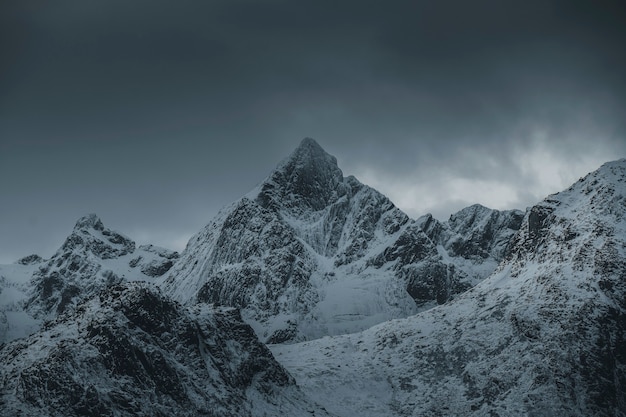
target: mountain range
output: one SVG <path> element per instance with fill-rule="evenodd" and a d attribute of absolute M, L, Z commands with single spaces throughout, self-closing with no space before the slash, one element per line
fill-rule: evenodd
<path fill-rule="evenodd" d="M 626 416 L 626 159 L 607 163 L 575 184 L 526 210 L 497 211 L 473 204 L 442 222 L 428 215 L 412 220 L 379 192 L 342 173 L 335 158 L 307 137 L 257 188 L 225 208 L 188 242 L 181 254 L 151 245 L 138 246 L 129 238 L 104 226 L 96 215 L 81 217 L 62 246 L 49 260 L 32 254 L 0 269 L 0 407 L 10 415 L 55 416 L 117 415 L 162 415 L 509 416 Z"/>

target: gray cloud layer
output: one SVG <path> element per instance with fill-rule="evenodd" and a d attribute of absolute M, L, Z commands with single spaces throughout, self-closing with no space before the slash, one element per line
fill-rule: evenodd
<path fill-rule="evenodd" d="M 78 216 L 95 210 L 108 225 L 134 237 L 176 247 L 200 227 L 222 206 L 251 189 L 305 136 L 312 136 L 338 158 L 345 174 L 353 174 L 383 191 L 413 216 L 431 211 L 441 218 L 474 201 L 500 208 L 523 207 L 563 187 L 603 161 L 626 156 L 624 12 L 621 2 L 545 1 L 392 1 L 299 2 L 277 1 L 70 1 L 42 2 L 27 0 L 2 3 L 0 14 L 0 190 L 0 260 L 8 261 L 37 250 L 47 257 L 61 242 Z"/>

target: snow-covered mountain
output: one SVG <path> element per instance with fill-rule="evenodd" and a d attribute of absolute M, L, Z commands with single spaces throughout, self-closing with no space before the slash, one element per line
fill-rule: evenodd
<path fill-rule="evenodd" d="M 177 253 L 149 245 L 136 248 L 135 242 L 125 236 L 104 227 L 103 223 L 94 213 L 78 220 L 72 233 L 51 259 L 34 274 L 34 288 L 26 304 L 26 308 L 36 317 L 53 317 L 62 312 L 77 300 L 92 295 L 103 287 L 126 280 L 141 280 L 162 275 L 169 270 L 178 257 Z"/>
<path fill-rule="evenodd" d="M 9 343 L 0 350 L 0 409 L 3 416 L 149 416 L 267 416 L 292 415 L 329 416 L 326 412 L 307 399 L 297 387 L 294 380 L 275 360 L 267 347 L 259 342 L 252 329 L 244 323 L 236 310 L 219 308 L 213 309 L 201 304 L 189 310 L 163 296 L 156 286 L 144 282 L 111 284 L 72 310 L 63 312 L 36 334 Z"/>
<path fill-rule="evenodd" d="M 31 283 L 33 275 L 43 263 L 43 259 L 36 255 L 30 255 L 12 264 L 6 265 L 0 265 L 0 345 L 5 342 L 26 336 L 38 330 L 41 321 L 35 318 L 24 310 L 24 305 L 32 288 Z"/>
<path fill-rule="evenodd" d="M 162 281 L 165 292 L 181 302 L 204 302 L 237 307 L 263 340 L 273 343 L 314 338 L 357 331 L 393 318 L 404 317 L 447 300 L 473 286 L 492 272 L 503 255 L 508 241 L 518 227 L 523 213 L 514 211 L 501 213 L 477 206 L 458 213 L 444 224 L 430 217 L 413 221 L 383 195 L 352 177 L 344 177 L 334 157 L 328 154 L 312 139 L 306 138 L 292 154 L 277 167 L 261 185 L 240 200 L 222 210 L 212 222 L 190 240 L 180 259 Z"/>
<path fill-rule="evenodd" d="M 0 269 L 0 415 L 67 416 L 108 415 L 229 415 L 444 416 L 626 416 L 626 159 L 608 163 L 564 191 L 551 196 L 526 211 L 496 211 L 475 204 L 441 222 L 428 215 L 411 220 L 380 193 L 341 173 L 336 160 L 311 139 L 306 139 L 255 190 L 224 209 L 190 241 L 182 254 L 149 245 L 139 247 L 130 239 L 105 227 L 95 214 L 81 218 L 57 253 L 47 260 L 32 254 Z"/>
<path fill-rule="evenodd" d="M 383 195 L 352 177 L 344 177 L 334 157 L 328 154 L 312 139 L 304 139 L 298 148 L 271 173 L 255 190 L 221 211 L 211 223 L 191 239 L 180 259 L 176 253 L 149 245 L 137 247 L 131 239 L 105 227 L 96 215 L 88 215 L 78 220 L 71 234 L 53 257 L 46 261 L 34 255 L 12 265 L 0 266 L 0 341 L 29 334 L 40 320 L 51 319 L 80 300 L 97 293 L 102 287 L 128 280 L 156 280 L 173 299 L 186 303 L 202 302 L 241 308 L 244 319 L 255 328 L 262 340 L 274 343 L 307 339 L 359 331 L 393 318 L 405 317 L 448 300 L 478 283 L 492 272 L 502 258 L 512 235 L 519 227 L 522 213 L 517 211 L 501 212 L 477 206 L 464 209 L 443 223 L 427 215 L 415 221 L 409 218 Z"/>
<path fill-rule="evenodd" d="M 0 265 L 0 415 L 65 416 L 117 415 L 143 415 L 220 416 L 311 415 L 326 416 L 330 414 L 303 396 L 293 379 L 276 361 L 235 309 L 201 304 L 185 307 L 167 297 L 159 290 L 155 279 L 170 269 L 178 257 L 178 253 L 150 245 L 136 247 L 132 240 L 105 227 L 96 215 L 88 215 L 78 220 L 72 232 L 59 249 L 48 261 L 34 254 L 9 265 Z"/>
<path fill-rule="evenodd" d="M 514 234 L 519 230 L 524 216 L 524 212 L 517 210 L 498 211 L 476 204 L 463 209 L 451 215 L 449 220 L 445 222 L 440 222 L 429 215 L 422 216 L 416 221 L 432 242 L 436 244 L 439 252 L 447 265 L 449 277 L 461 287 L 455 289 L 454 293 L 459 293 L 472 287 L 490 275 L 504 258 L 511 246 L 511 240 Z"/>
<path fill-rule="evenodd" d="M 448 416 L 626 416 L 626 159 L 604 165 L 563 192 L 550 196 L 527 211 L 510 245 L 487 246 L 506 257 L 495 272 L 477 286 L 447 303 L 409 318 L 387 322 L 360 333 L 321 339 L 293 345 L 275 345 L 271 349 L 306 391 L 330 411 L 343 416 Z"/>
<path fill-rule="evenodd" d="M 104 287 L 125 281 L 152 280 L 168 271 L 178 257 L 178 253 L 150 245 L 136 247 L 135 242 L 128 238 L 105 227 L 100 219 L 93 213 L 78 220 L 72 232 L 59 249 L 48 261 L 36 255 L 31 255 L 21 259 L 12 265 L 0 265 L 0 343 L 27 335 L 36 330 L 42 320 L 52 319 L 78 302 L 97 293 Z"/>

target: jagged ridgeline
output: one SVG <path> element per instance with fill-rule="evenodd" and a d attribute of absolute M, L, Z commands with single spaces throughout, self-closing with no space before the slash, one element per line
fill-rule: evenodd
<path fill-rule="evenodd" d="M 608 163 L 564 191 L 549 197 L 526 211 L 497 211 L 473 204 L 442 222 L 428 215 L 412 220 L 383 195 L 340 170 L 336 160 L 311 139 L 306 139 L 255 189 L 223 210 L 178 253 L 150 245 L 138 246 L 131 239 L 108 228 L 93 214 L 79 219 L 69 237 L 49 260 L 31 254 L 10 265 L 0 265 L 0 415 L 56 416 L 129 415 L 237 416 L 241 415 L 436 416 L 626 416 L 626 168 L 626 159 Z M 262 342 L 267 342 L 283 367 Z"/>
<path fill-rule="evenodd" d="M 202 302 L 237 307 L 263 340 L 273 343 L 302 340 L 361 330 L 389 319 L 403 317 L 448 300 L 471 287 L 491 273 L 506 253 L 508 242 L 520 225 L 523 213 L 518 211 L 499 212 L 475 205 L 454 215 L 449 222 L 442 223 L 429 216 L 413 221 L 381 193 L 361 183 L 352 176 L 344 177 L 335 158 L 324 151 L 313 139 L 307 138 L 255 190 L 221 211 L 214 220 L 190 240 L 180 259 L 162 282 L 165 292 L 181 302 Z"/>
<path fill-rule="evenodd" d="M 272 349 L 309 394 L 332 412 L 344 416 L 520 416 L 625 417 L 626 410 L 626 159 L 604 165 L 563 192 L 550 196 L 527 211 L 519 231 L 509 243 L 502 262 L 490 277 L 450 302 L 406 319 L 387 322 L 360 333 L 321 339 L 296 345 L 275 345 Z"/>
<path fill-rule="evenodd" d="M 81 302 L 93 296 L 106 287 L 126 281 L 152 281 L 169 270 L 178 258 L 179 253 L 151 245 L 138 246 L 129 238 L 104 226 L 101 220 L 94 213 L 78 219 L 71 233 L 62 245 L 50 259 L 44 259 L 37 255 L 29 255 L 10 265 L 0 265 L 0 343 L 28 335 L 37 329 L 42 321 L 55 319 L 59 314 L 72 310 Z"/>
<path fill-rule="evenodd" d="M 135 282 L 111 284 L 75 308 L 46 323 L 40 331 L 26 338 L 13 341 L 0 349 L 0 416 L 194 416 L 220 417 L 297 415 L 328 416 L 325 411 L 308 400 L 297 387 L 294 380 L 274 358 L 265 345 L 261 344 L 251 328 L 243 322 L 237 310 L 224 308 L 215 309 L 201 305 L 188 309 L 162 295 L 155 285 Z"/>
<path fill-rule="evenodd" d="M 32 274 L 33 282 L 11 285 L 20 289 L 28 316 L 37 320 L 51 319 L 107 286 L 127 280 L 152 280 L 177 301 L 191 305 L 198 302 L 241 309 L 243 318 L 252 326 L 263 341 L 274 343 L 290 342 L 358 331 L 390 319 L 405 317 L 444 302 L 470 288 L 490 274 L 506 254 L 510 238 L 519 227 L 523 214 L 517 210 L 500 212 L 476 205 L 456 213 L 446 222 L 441 222 L 428 215 L 413 221 L 383 195 L 352 177 L 344 177 L 335 157 L 328 154 L 314 140 L 306 138 L 256 189 L 224 209 L 202 230 L 192 237 L 182 255 L 149 245 L 137 247 L 131 239 L 106 227 L 96 215 L 90 215 L 78 220 L 72 233 L 49 261 L 33 256 L 20 260 L 22 268 L 7 275 Z M 28 331 L 18 329 L 20 320 L 5 315 L 5 340 Z M 21 306 L 13 305 L 11 309 L 21 315 Z"/>
<path fill-rule="evenodd" d="M 170 269 L 178 257 L 178 253 L 150 245 L 136 247 L 135 242 L 123 235 L 105 227 L 102 222 L 94 213 L 78 220 L 71 234 L 56 253 L 47 261 L 39 260 L 40 266 L 33 276 L 33 287 L 24 308 L 36 318 L 53 318 L 78 302 L 96 293 L 102 288 L 127 280 L 144 280 L 162 275 Z"/>

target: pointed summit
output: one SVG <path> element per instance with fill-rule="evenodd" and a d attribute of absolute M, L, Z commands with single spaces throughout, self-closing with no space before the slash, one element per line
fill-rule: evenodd
<path fill-rule="evenodd" d="M 304 137 L 299 146 L 299 148 L 304 147 L 315 147 L 320 149 L 323 150 L 321 147 L 313 138 L 309 137 Z"/>
<path fill-rule="evenodd" d="M 178 257 L 177 253 L 150 245 L 137 247 L 135 242 L 129 238 L 104 226 L 100 218 L 94 214 L 89 214 L 78 219 L 72 232 L 57 251 L 49 260 L 45 261 L 35 255 L 19 260 L 23 264 L 40 264 L 38 270 L 33 274 L 31 294 L 25 304 L 25 310 L 34 317 L 39 318 L 52 319 L 69 308 L 73 308 L 79 301 L 97 293 L 104 287 L 120 282 L 125 279 L 134 280 L 144 280 L 162 275 L 170 269 Z"/>
<path fill-rule="evenodd" d="M 336 176 L 341 180 L 343 179 L 343 174 L 337 165 L 337 159 L 333 156 L 327 153 L 314 139 L 308 137 L 303 139 L 299 145 L 288 158 L 278 165 L 277 170 L 284 168 L 290 168 L 301 173 L 305 172 L 312 173 L 315 171 L 330 172 Z"/>
<path fill-rule="evenodd" d="M 90 252 L 102 259 L 112 258 L 124 255 L 135 251 L 135 242 L 123 235 L 106 228 L 100 218 L 96 214 L 92 213 L 78 219 L 75 225 L 72 233 L 66 240 L 55 256 L 62 254 L 68 251 L 85 251 Z"/>
<path fill-rule="evenodd" d="M 323 161 L 331 165 L 337 166 L 337 161 L 335 157 L 329 154 L 312 138 L 306 137 L 301 142 L 288 159 L 289 160 L 295 160 L 303 162 L 315 160 L 319 162 Z"/>
<path fill-rule="evenodd" d="M 84 230 L 93 229 L 99 231 L 104 230 L 104 226 L 100 218 L 94 213 L 91 213 L 78 219 L 74 227 L 74 230 Z"/>
<path fill-rule="evenodd" d="M 343 182 L 343 174 L 337 165 L 337 161 L 335 157 L 329 154 L 314 140 L 310 138 L 305 138 L 290 156 L 282 162 L 263 184 L 257 198 L 260 205 L 267 208 L 283 207 L 289 209 L 297 214 L 303 210 L 320 210 L 326 207 L 346 192 Z"/>

